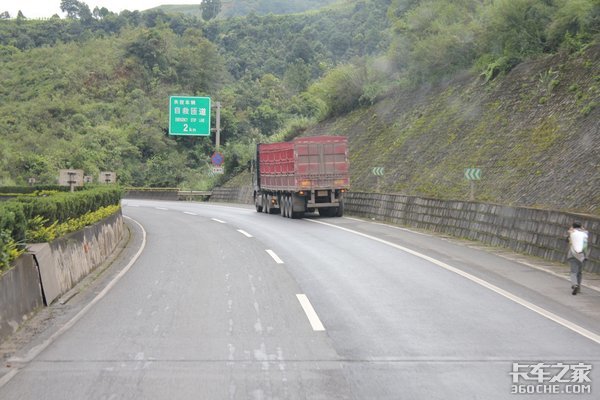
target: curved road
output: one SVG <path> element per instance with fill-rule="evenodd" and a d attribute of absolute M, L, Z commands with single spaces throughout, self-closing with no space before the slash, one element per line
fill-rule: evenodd
<path fill-rule="evenodd" d="M 297 221 L 259 213 L 250 208 L 208 204 L 128 200 L 124 202 L 124 214 L 139 222 L 147 233 L 147 245 L 129 271 L 69 329 L 46 344 L 9 379 L 0 382 L 0 399 L 439 399 L 592 398 L 600 392 L 600 294 L 587 288 L 580 296 L 570 296 L 566 280 L 473 248 L 424 234 L 351 218 L 306 218 Z M 521 383 L 539 392 L 533 395 L 511 394 L 514 363 L 519 363 Z M 578 365 L 592 367 L 575 386 L 569 383 Z M 553 377 L 559 385 L 558 394 L 539 394 Z M 566 395 L 565 390 L 591 390 L 591 394 Z"/>

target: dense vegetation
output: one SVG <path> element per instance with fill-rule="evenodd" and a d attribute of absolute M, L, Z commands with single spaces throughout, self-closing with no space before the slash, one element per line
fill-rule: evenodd
<path fill-rule="evenodd" d="M 91 11 L 75 0 L 68 18 L 33 21 L 21 18 L 0 21 L 0 185 L 23 184 L 32 176 L 42 183 L 54 183 L 58 168 L 81 168 L 93 176 L 102 170 L 116 171 L 122 184 L 140 186 L 204 188 L 215 183 L 207 165 L 215 144 L 205 139 L 167 137 L 167 97 L 174 94 L 207 95 L 222 103 L 222 138 L 228 174 L 245 169 L 256 141 L 284 139 L 300 133 L 312 124 L 371 105 L 391 96 L 403 96 L 417 88 L 442 82 L 463 71 L 477 71 L 489 85 L 523 61 L 558 52 L 575 55 L 598 40 L 600 21 L 600 0 L 358 0 L 341 2 L 317 12 L 280 16 L 251 14 L 245 17 L 206 20 L 195 16 L 158 11 L 112 13 L 105 9 Z M 552 86 L 552 73 L 543 79 Z"/>
<path fill-rule="evenodd" d="M 54 183 L 58 168 L 81 168 L 92 176 L 102 170 L 115 171 L 124 185 L 203 188 L 211 184 L 208 165 L 213 145 L 208 139 L 167 137 L 167 97 L 174 94 L 207 95 L 223 103 L 221 136 L 228 172 L 244 167 L 253 141 L 263 140 L 284 127 L 289 120 L 311 117 L 318 111 L 317 101 L 302 91 L 333 66 L 386 49 L 387 3 L 380 0 L 351 4 L 322 12 L 289 16 L 251 16 L 207 23 L 198 18 L 166 14 L 162 11 L 107 13 L 101 16 L 83 17 L 80 11 L 73 11 L 71 18 L 34 21 L 22 19 L 0 20 L 1 66 L 0 89 L 0 184 L 24 184 L 30 176 L 42 183 Z"/>
<path fill-rule="evenodd" d="M 11 200 L 0 202 L 0 274 L 9 267 L 11 261 L 23 252 L 23 244 L 51 240 L 57 237 L 77 230 L 94 223 L 119 210 L 119 205 L 122 193 L 119 188 L 107 186 L 90 188 L 72 193 L 68 193 L 56 191 L 38 191 L 28 194 L 22 194 Z"/>
<path fill-rule="evenodd" d="M 297 13 L 321 8 L 325 6 L 333 3 L 337 0 L 297 0 L 293 1 L 285 0 L 217 0 L 219 11 L 215 18 L 226 19 L 232 17 L 245 16 L 252 13 L 259 15 L 275 14 L 277 15 L 284 14 Z M 164 5 L 156 8 L 168 12 L 175 12 L 184 13 L 189 15 L 202 16 L 202 9 L 196 5 Z"/>

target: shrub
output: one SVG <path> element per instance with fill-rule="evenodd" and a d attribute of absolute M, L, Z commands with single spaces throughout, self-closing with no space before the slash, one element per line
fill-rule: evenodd
<path fill-rule="evenodd" d="M 11 236 L 8 230 L 0 230 L 0 276 L 4 272 L 9 269 L 12 261 L 20 256 L 24 251 L 14 240 Z"/>
<path fill-rule="evenodd" d="M 329 71 L 324 77 L 309 88 L 309 93 L 314 96 L 320 99 L 326 107 L 327 112 L 319 117 L 324 118 L 342 115 L 356 109 L 360 104 L 360 100 L 363 95 L 363 88 L 366 78 L 364 69 L 351 65 L 341 65 Z"/>
<path fill-rule="evenodd" d="M 33 243 L 48 242 L 72 232 L 74 232 L 96 223 L 120 210 L 120 205 L 111 205 L 88 212 L 83 215 L 76 218 L 71 218 L 60 224 L 56 221 L 51 224 L 46 220 L 38 215 L 29 221 L 29 225 L 26 237 L 28 243 Z"/>
<path fill-rule="evenodd" d="M 24 245 L 26 241 L 40 242 L 52 240 L 60 235 L 80 229 L 93 221 L 95 222 L 113 213 L 119 208 L 119 204 L 123 191 L 117 187 L 98 187 L 92 189 L 71 193 L 58 193 L 44 197 L 30 196 L 20 196 L 16 199 L 0 203 L 0 269 L 5 270 L 9 267 L 10 262 L 24 251 Z"/>

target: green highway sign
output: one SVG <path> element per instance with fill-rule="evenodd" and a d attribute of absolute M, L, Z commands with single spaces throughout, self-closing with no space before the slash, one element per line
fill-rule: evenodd
<path fill-rule="evenodd" d="M 169 123 L 169 135 L 210 136 L 210 115 L 211 103 L 209 97 L 170 96 Z"/>

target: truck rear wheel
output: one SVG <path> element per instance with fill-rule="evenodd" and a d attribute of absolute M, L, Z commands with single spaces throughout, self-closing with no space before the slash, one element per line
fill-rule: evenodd
<path fill-rule="evenodd" d="M 262 197 L 261 195 L 258 199 L 257 196 L 257 195 L 255 192 L 255 205 L 256 211 L 260 213 L 263 209 L 262 202 Z"/>
<path fill-rule="evenodd" d="M 338 208 L 337 208 L 335 216 L 338 217 L 343 217 L 344 211 L 344 203 L 342 202 L 341 201 Z"/>
<path fill-rule="evenodd" d="M 286 210 L 286 214 L 285 217 L 288 218 L 292 218 L 292 215 L 293 209 L 291 195 L 290 197 L 289 195 L 285 197 Z"/>
<path fill-rule="evenodd" d="M 285 218 L 287 218 L 288 206 L 287 201 L 287 197 L 288 196 L 284 195 L 280 197 L 280 202 L 281 216 Z"/>

